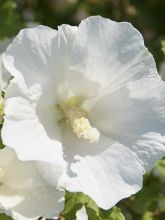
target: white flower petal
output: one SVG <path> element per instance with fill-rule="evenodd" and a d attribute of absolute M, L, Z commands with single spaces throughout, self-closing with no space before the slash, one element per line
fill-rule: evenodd
<path fill-rule="evenodd" d="M 47 131 L 41 122 L 39 117 L 35 108 L 35 103 L 28 99 L 25 93 L 24 95 L 21 90 L 16 83 L 12 82 L 10 85 L 7 92 L 8 99 L 6 100 L 5 107 L 5 114 L 4 118 L 5 118 L 2 130 L 2 137 L 4 145 L 5 145 L 14 149 L 21 160 L 36 160 L 50 162 L 55 163 L 60 165 L 64 165 L 63 155 L 61 143 L 57 141 L 58 137 L 58 130 L 55 124 L 52 131 L 52 127 L 53 120 L 51 124 L 49 122 L 45 121 Z M 49 130 L 54 134 L 54 138 L 49 137 Z M 10 95 L 14 97 L 9 98 Z M 36 94 L 40 92 L 36 91 Z M 48 118 L 45 116 L 45 120 Z"/>
<path fill-rule="evenodd" d="M 0 167 L 2 167 L 9 163 L 9 162 L 15 158 L 15 155 L 12 150 L 6 147 L 7 148 L 1 149 L 0 150 Z"/>
<path fill-rule="evenodd" d="M 25 219 L 38 219 L 38 217 L 42 216 L 46 216 L 47 218 L 58 217 L 59 213 L 62 211 L 63 207 L 63 202 L 61 198 L 62 198 L 64 193 L 60 192 L 53 188 L 49 188 L 45 186 L 45 187 L 33 189 L 27 192 L 11 188 L 5 186 L 1 186 L 0 193 L 1 207 L 5 212 L 5 213 L 15 217 L 13 218 L 16 219 L 20 220 Z"/>
<path fill-rule="evenodd" d="M 6 88 L 8 84 L 10 79 L 11 79 L 11 75 L 10 74 L 5 68 L 2 61 L 2 55 L 7 47 L 11 42 L 11 39 L 7 38 L 3 39 L 5 40 L 0 41 L 0 81 L 1 79 L 0 85 L 0 89 L 2 90 Z"/>
<path fill-rule="evenodd" d="M 39 175 L 37 174 L 36 173 L 35 167 L 35 163 L 31 162 L 27 162 L 23 163 L 23 162 L 18 160 L 16 157 L 16 156 L 9 162 L 8 162 L 7 166 L 3 166 L 4 173 L 5 173 L 3 177 L 3 181 L 7 187 L 12 188 L 24 190 L 30 190 L 34 188 L 35 187 L 41 187 L 43 184 L 43 182 L 41 186 L 41 179 Z M 10 148 L 5 147 L 4 151 L 7 151 L 7 153 L 10 157 Z M 1 156 L 1 150 L 0 153 L 0 157 L 3 162 L 3 157 L 2 159 L 3 153 Z M 16 155 L 13 152 L 12 152 L 13 155 Z"/>
<path fill-rule="evenodd" d="M 105 135 L 118 141 L 127 146 L 132 150 L 135 151 L 146 170 L 148 170 L 152 168 L 156 160 L 160 159 L 161 157 L 165 155 L 165 122 L 164 124 L 165 118 L 165 84 L 163 81 L 155 79 L 143 79 L 128 84 L 127 87 L 121 89 L 100 99 L 96 105 L 91 109 L 91 113 L 90 117 L 93 122 L 95 127 L 99 128 L 103 133 Z"/>
<path fill-rule="evenodd" d="M 3 161 L 3 167 L 1 167 L 4 171 L 4 177 L 0 178 L 1 183 L 0 188 L 0 208 L 6 213 L 12 216 L 15 220 L 32 219 L 37 219 L 40 215 L 48 218 L 57 217 L 62 210 L 64 205 L 63 200 L 64 192 L 58 190 L 54 187 L 50 187 L 44 183 L 35 167 L 35 163 L 31 162 L 25 162 L 19 161 L 16 157 L 14 152 L 10 149 L 6 147 L 2 150 L 0 150 L 0 160 Z M 7 161 L 5 157 L 11 157 L 12 153 L 13 155 L 12 161 Z"/>
<path fill-rule="evenodd" d="M 2 62 L 2 57 L 0 54 L 0 74 L 2 78 L 1 81 L 2 79 L 1 84 L 1 90 L 4 90 L 5 91 L 9 83 L 11 78 L 12 78 L 11 74 L 6 70 Z"/>
<path fill-rule="evenodd" d="M 60 48 L 63 52 L 63 58 L 62 56 L 63 63 L 63 67 L 64 71 L 62 72 L 64 76 L 64 78 L 69 87 L 77 97 L 82 95 L 85 97 L 89 97 L 93 96 L 98 93 L 98 89 L 100 85 L 99 83 L 95 81 L 95 79 L 89 80 L 91 79 L 84 74 L 84 73 L 79 70 L 79 60 L 84 61 L 83 53 L 82 55 L 81 52 L 81 48 L 76 48 L 74 47 L 76 40 L 79 36 L 78 28 L 77 27 L 73 27 L 69 25 L 62 25 L 58 27 L 58 37 L 60 44 Z M 83 89 L 88 87 L 88 90 Z M 63 89 L 65 93 L 66 89 Z"/>
<path fill-rule="evenodd" d="M 97 16 L 93 16 L 95 17 L 90 17 L 82 21 L 78 28 L 77 34 L 76 34 L 73 46 L 72 65 L 72 70 L 70 73 L 71 79 L 73 79 L 71 83 L 78 83 L 77 86 L 78 92 L 81 87 L 81 82 L 82 84 L 83 94 L 86 94 L 90 87 L 84 86 L 86 84 L 82 78 L 81 73 L 86 81 L 93 80 L 97 86 L 97 90 L 99 90 L 99 84 L 101 84 L 104 92 L 112 92 L 119 88 L 123 86 L 129 81 L 135 80 L 146 76 L 159 78 L 156 68 L 154 60 L 152 56 L 144 45 L 143 39 L 141 35 L 130 23 L 126 22 L 117 22 Z M 75 80 L 75 76 L 77 78 L 80 76 L 81 81 L 77 82 L 79 80 Z"/>
<path fill-rule="evenodd" d="M 103 94 L 109 91 L 113 91 L 119 88 L 129 81 L 137 79 L 146 76 L 159 78 L 156 68 L 154 60 L 152 56 L 145 47 L 143 39 L 140 33 L 130 24 L 126 22 L 116 22 L 96 16 L 94 17 L 90 17 L 82 21 L 78 28 L 67 25 L 63 25 L 59 27 L 58 36 L 61 51 L 65 51 L 63 58 L 64 71 L 60 73 L 65 76 L 70 87 L 76 95 L 82 95 L 86 97 L 96 96 L 101 90 Z"/>
<path fill-rule="evenodd" d="M 58 90 L 64 90 L 63 93 L 66 97 L 69 89 L 65 80 L 65 76 L 69 68 L 68 64 L 69 56 L 67 51 L 69 51 L 70 43 L 66 44 L 64 35 L 59 31 L 59 33 L 55 30 L 42 25 L 32 28 L 28 28 L 21 30 L 12 43 L 7 49 L 3 57 L 4 64 L 7 70 L 15 77 L 17 82 L 21 87 L 25 84 L 27 88 L 37 84 L 38 84 L 42 87 L 43 93 L 42 93 L 45 105 L 54 105 L 57 97 L 57 93 L 61 92 Z M 65 85 L 65 90 L 59 85 L 59 81 Z M 70 27 L 70 29 L 75 29 Z"/>
<path fill-rule="evenodd" d="M 18 79 L 26 82 L 27 86 L 30 86 L 36 83 L 43 83 L 48 80 L 49 77 L 52 73 L 52 67 L 53 53 L 51 45 L 52 45 L 53 41 L 57 34 L 57 31 L 52 29 L 45 26 L 38 26 L 33 28 L 27 28 L 20 31 L 20 32 L 13 41 L 11 45 L 6 49 L 4 56 L 4 64 L 8 71 L 14 76 Z M 24 80 L 21 78 L 23 73 Z M 50 61 L 50 56 L 52 58 Z M 40 56 L 37 55 L 40 54 Z"/>
<path fill-rule="evenodd" d="M 62 175 L 61 175 L 64 170 L 61 169 L 61 167 L 52 163 L 40 162 L 35 162 L 35 165 L 38 172 L 43 179 L 45 183 L 46 183 L 50 186 L 54 187 L 55 186 L 59 187 L 59 185 L 61 178 Z"/>
<path fill-rule="evenodd" d="M 83 206 L 78 212 L 77 210 L 76 216 L 76 220 L 88 220 L 88 216 L 86 212 L 86 208 Z"/>
<path fill-rule="evenodd" d="M 64 144 L 66 157 L 65 158 L 68 162 L 68 166 L 66 171 L 66 175 L 60 178 L 59 183 L 61 186 L 70 191 L 77 192 L 82 192 L 86 194 L 92 198 L 97 204 L 99 206 L 105 209 L 108 209 L 115 205 L 118 201 L 135 193 L 141 189 L 142 181 L 143 171 L 142 167 L 137 159 L 136 154 L 132 153 L 130 149 L 126 147 L 119 143 L 116 143 L 108 138 L 102 136 L 98 144 L 91 144 L 84 142 L 73 135 L 71 129 L 69 133 L 66 128 L 65 140 Z M 53 165 L 48 165 L 50 166 L 49 173 L 50 177 L 48 178 L 46 174 L 47 173 L 43 174 L 48 183 L 52 183 L 54 174 L 57 170 L 55 168 L 53 172 Z"/>

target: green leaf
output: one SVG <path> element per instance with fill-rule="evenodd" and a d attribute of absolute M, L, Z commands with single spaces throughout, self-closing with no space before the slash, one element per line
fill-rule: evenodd
<path fill-rule="evenodd" d="M 16 1 L 12 0 L 0 0 L 0 28 L 1 26 L 0 35 L 0 39 L 6 38 L 7 37 L 11 37 L 15 35 L 19 32 L 20 29 L 24 27 L 24 23 L 21 19 L 20 13 L 19 15 L 17 8 L 17 4 Z"/>
<path fill-rule="evenodd" d="M 12 220 L 12 218 L 4 214 L 0 214 L 0 220 Z"/>
<path fill-rule="evenodd" d="M 81 195 L 78 193 L 70 193 L 66 191 L 65 198 L 65 208 L 62 214 L 64 216 L 65 220 L 73 219 L 74 220 L 76 219 L 76 214 L 77 210 L 78 210 L 82 207 L 81 200 Z"/>
<path fill-rule="evenodd" d="M 165 186 L 161 183 L 159 182 L 155 182 L 151 184 L 144 187 L 143 188 L 139 193 L 134 196 L 134 200 L 132 202 L 131 206 L 134 212 L 137 213 L 141 214 L 145 212 L 147 210 L 152 210 L 156 209 L 157 203 L 160 199 L 161 195 L 161 189 Z"/>
<path fill-rule="evenodd" d="M 81 209 L 83 205 L 85 206 L 88 214 L 90 220 L 91 219 L 95 220 L 99 219 L 99 209 L 92 199 L 91 199 L 87 196 L 82 193 L 71 193 L 67 191 L 66 190 L 65 201 L 65 208 L 62 214 L 64 216 L 65 220 L 71 220 L 69 219 L 76 220 L 76 212 L 80 209 Z"/>
<path fill-rule="evenodd" d="M 84 206 L 85 206 L 89 220 L 125 220 L 125 218 L 121 212 L 121 211 L 119 208 L 115 207 L 109 210 L 104 210 L 99 208 L 96 204 L 89 196 L 85 195 L 82 193 L 71 193 L 67 191 L 66 190 L 65 201 L 65 207 L 63 212 L 62 215 L 63 216 L 65 220 L 71 220 L 69 219 L 76 220 L 76 212 Z"/>
<path fill-rule="evenodd" d="M 118 207 L 114 206 L 116 207 L 113 207 L 113 208 L 109 210 L 105 210 L 101 209 L 100 211 L 101 215 L 101 220 L 125 220 L 125 218 L 121 211 Z"/>

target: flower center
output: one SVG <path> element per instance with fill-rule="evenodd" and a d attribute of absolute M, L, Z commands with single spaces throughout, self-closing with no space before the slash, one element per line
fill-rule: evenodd
<path fill-rule="evenodd" d="M 100 135 L 99 130 L 98 132 L 97 128 L 92 127 L 87 117 L 87 113 L 81 106 L 82 101 L 83 101 L 82 97 L 79 97 L 75 96 L 71 98 L 64 104 L 58 104 L 57 107 L 63 115 L 64 116 L 59 122 L 59 123 L 63 121 L 64 120 L 71 125 L 73 132 L 79 138 L 83 138 L 81 139 L 87 140 L 91 143 L 95 143 L 99 141 Z"/>

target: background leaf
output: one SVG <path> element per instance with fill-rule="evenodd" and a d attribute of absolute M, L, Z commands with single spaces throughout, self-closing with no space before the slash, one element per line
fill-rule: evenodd
<path fill-rule="evenodd" d="M 4 214 L 0 214 L 0 220 L 12 220 L 12 218 Z"/>
<path fill-rule="evenodd" d="M 76 220 L 76 212 L 84 206 L 85 206 L 88 216 L 89 219 L 94 220 L 125 220 L 124 215 L 122 214 L 120 209 L 116 207 L 111 208 L 113 209 L 108 210 L 104 210 L 99 208 L 94 201 L 87 196 L 81 193 L 71 193 L 66 191 L 65 198 L 65 208 L 62 214 L 65 220 Z"/>

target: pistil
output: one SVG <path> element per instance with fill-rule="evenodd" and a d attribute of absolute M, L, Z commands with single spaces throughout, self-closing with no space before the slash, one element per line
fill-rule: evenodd
<path fill-rule="evenodd" d="M 91 143 L 95 143 L 99 141 L 100 135 L 100 134 L 97 128 L 92 127 L 87 117 L 87 112 L 82 108 L 81 107 L 82 98 L 76 96 L 71 98 L 66 102 L 65 106 L 64 104 L 60 105 L 57 106 L 59 110 L 63 113 L 64 117 L 60 122 L 64 120 L 63 119 L 70 124 L 73 130 L 73 133 L 79 138 L 83 138 L 81 139 L 87 140 Z"/>

